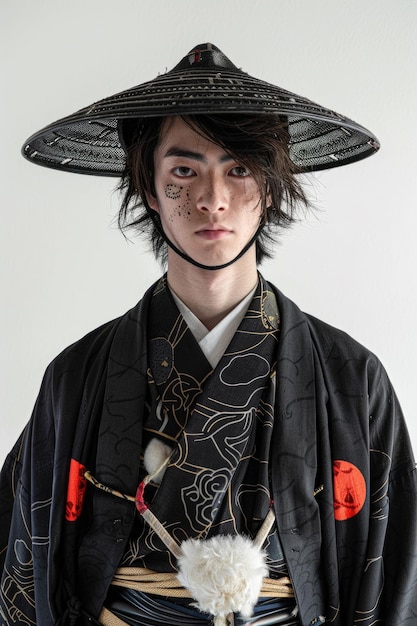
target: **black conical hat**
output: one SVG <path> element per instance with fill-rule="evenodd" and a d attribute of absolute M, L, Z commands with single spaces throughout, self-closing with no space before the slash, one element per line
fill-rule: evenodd
<path fill-rule="evenodd" d="M 125 155 L 118 133 L 119 120 L 192 114 L 204 114 L 273 113 L 287 118 L 290 138 L 289 149 L 291 158 L 302 171 L 313 171 L 342 165 L 362 159 L 376 152 L 380 144 L 373 134 L 353 121 L 305 98 L 253 77 L 238 68 L 214 45 L 207 43 L 195 47 L 171 70 L 147 82 L 99 101 L 49 125 L 31 136 L 21 151 L 27 159 L 38 164 L 66 171 L 98 175 L 119 176 L 124 168 Z"/>

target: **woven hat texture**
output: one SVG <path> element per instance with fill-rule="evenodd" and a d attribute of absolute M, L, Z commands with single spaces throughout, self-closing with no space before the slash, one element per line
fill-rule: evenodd
<path fill-rule="evenodd" d="M 272 113 L 288 119 L 290 157 L 302 171 L 313 171 L 342 165 L 365 158 L 378 150 L 379 142 L 372 133 L 348 118 L 302 97 L 267 82 L 254 78 L 237 67 L 213 44 L 205 43 L 195 47 L 171 70 L 147 82 L 99 101 L 49 125 L 31 136 L 24 144 L 21 152 L 29 161 L 52 168 L 87 174 L 119 176 L 124 168 L 125 155 L 118 133 L 119 120 L 193 114 L 261 114 Z"/>

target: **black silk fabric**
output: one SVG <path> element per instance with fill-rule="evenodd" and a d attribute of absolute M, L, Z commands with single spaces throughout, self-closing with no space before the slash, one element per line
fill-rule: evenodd
<path fill-rule="evenodd" d="M 315 625 L 322 614 L 335 626 L 373 626 L 415 626 L 417 613 L 417 486 L 415 462 L 402 412 L 388 376 L 376 356 L 342 332 L 305 313 L 268 282 L 277 299 L 280 316 L 274 419 L 270 450 L 270 477 L 278 532 L 296 596 L 301 626 Z M 0 563 L 3 569 L 0 590 L 0 616 L 2 624 L 38 624 L 44 626 L 84 624 L 84 614 L 98 617 L 115 572 L 126 552 L 137 518 L 135 504 L 88 486 L 77 520 L 65 521 L 70 464 L 85 466 L 104 484 L 123 493 L 135 494 L 140 478 L 140 458 L 147 407 L 149 310 L 155 287 L 151 287 L 136 306 L 119 318 L 96 329 L 61 353 L 47 369 L 33 413 L 23 434 L 6 459 L 0 478 Z"/>
<path fill-rule="evenodd" d="M 175 450 L 162 482 L 155 494 L 151 486 L 145 491 L 151 510 L 169 531 L 178 544 L 189 538 L 207 538 L 213 535 L 242 533 L 253 538 L 271 506 L 269 471 L 269 455 L 273 424 L 276 383 L 276 359 L 279 334 L 279 317 L 275 295 L 260 277 L 256 292 L 240 325 L 214 372 L 175 304 L 164 278 L 158 285 L 151 299 L 148 332 L 150 410 L 144 426 L 144 445 L 154 436 Z M 139 518 L 123 561 L 123 565 L 135 565 L 161 571 L 175 570 L 175 561 L 151 529 Z M 270 573 L 286 575 L 275 526 L 268 539 Z"/>

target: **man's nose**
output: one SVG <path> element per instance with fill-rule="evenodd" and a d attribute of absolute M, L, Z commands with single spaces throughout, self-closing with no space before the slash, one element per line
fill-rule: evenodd
<path fill-rule="evenodd" d="M 199 189 L 196 204 L 199 211 L 210 213 L 214 213 L 227 210 L 229 203 L 229 192 L 227 184 L 223 177 L 223 176 L 213 174 L 203 181 Z"/>

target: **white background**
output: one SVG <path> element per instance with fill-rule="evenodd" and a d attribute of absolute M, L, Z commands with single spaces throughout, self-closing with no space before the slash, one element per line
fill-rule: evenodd
<path fill-rule="evenodd" d="M 417 53 L 417 3 L 413 0 L 173 0 L 120 0 L 116 3 L 105 0 L 2 0 L 0 7 L 1 96 L 0 101 L 0 252 L 1 256 L 0 453 L 1 462 L 30 415 L 46 365 L 62 349 L 92 329 L 132 307 L 161 270 L 140 241 L 127 244 L 113 222 L 120 201 L 114 191 L 116 180 L 62 173 L 29 164 L 20 155 L 21 145 L 34 131 L 97 100 L 150 79 L 176 64 L 196 44 L 211 41 L 246 72 L 305 96 L 354 119 L 374 132 L 383 144 L 379 154 L 359 163 L 316 175 L 311 188 L 318 212 L 283 237 L 274 260 L 262 266 L 262 273 L 307 311 L 345 330 L 378 354 L 390 374 L 404 409 L 415 449 L 417 445 L 415 402 L 417 335 L 416 260 L 417 94 L 416 65 Z"/>

